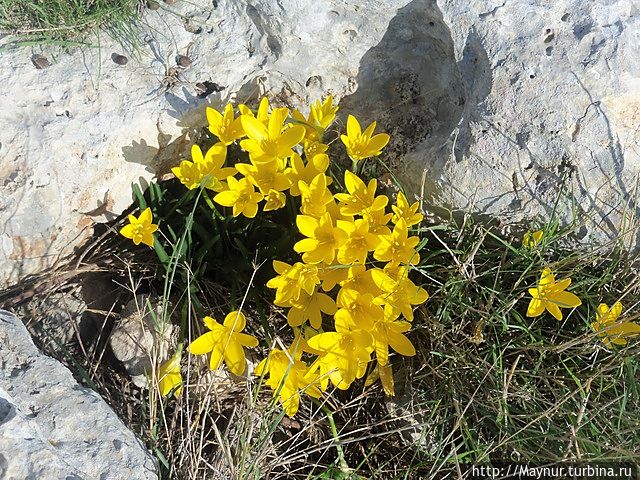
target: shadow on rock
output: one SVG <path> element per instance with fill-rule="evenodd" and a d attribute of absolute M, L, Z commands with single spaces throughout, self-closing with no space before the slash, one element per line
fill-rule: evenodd
<path fill-rule="evenodd" d="M 221 110 L 228 101 L 217 92 L 205 97 L 201 95 L 193 95 L 186 88 L 182 88 L 182 96 L 168 90 L 164 95 L 171 108 L 168 112 L 169 116 L 177 120 L 175 125 L 180 129 L 179 133 L 173 135 L 162 131 L 160 124 L 157 125 L 158 131 L 155 139 L 142 139 L 122 148 L 125 161 L 146 166 L 145 170 L 159 178 L 166 174 L 170 173 L 172 167 L 177 166 L 182 158 L 188 157 L 190 146 L 197 142 L 204 136 L 207 125 L 206 106 Z M 148 182 L 142 182 L 146 187 Z"/>
<path fill-rule="evenodd" d="M 390 22 L 387 31 L 380 42 L 362 57 L 357 78 L 357 90 L 340 101 L 342 121 L 346 123 L 346 113 L 353 113 L 366 125 L 377 119 L 380 130 L 390 134 L 391 140 L 383 157 L 391 163 L 390 167 L 398 174 L 402 182 L 411 190 L 420 191 L 421 185 L 420 170 L 429 171 L 429 177 L 435 177 L 434 172 L 443 168 L 443 161 L 434 153 L 439 151 L 461 119 L 468 94 L 465 87 L 467 79 L 462 76 L 455 59 L 453 40 L 436 2 L 432 0 L 414 0 L 399 11 Z M 424 196 L 428 198 L 438 195 L 435 182 L 426 179 Z"/>

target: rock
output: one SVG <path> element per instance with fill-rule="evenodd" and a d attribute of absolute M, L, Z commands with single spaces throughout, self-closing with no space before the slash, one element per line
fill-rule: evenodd
<path fill-rule="evenodd" d="M 52 65 L 51 64 L 50 62 L 47 58 L 40 54 L 36 54 L 32 55 L 31 60 L 36 69 L 40 69 L 39 70 L 47 68 Z"/>
<path fill-rule="evenodd" d="M 65 350 L 78 343 L 79 339 L 86 338 L 90 330 L 96 330 L 95 325 L 82 317 L 88 307 L 80 294 L 79 287 L 67 292 L 56 292 L 40 297 L 36 297 L 19 309 L 19 314 L 25 321 L 27 328 L 36 339 L 40 348 L 47 353 L 57 352 L 63 355 Z"/>
<path fill-rule="evenodd" d="M 90 48 L 81 55 L 58 54 L 55 64 L 37 71 L 22 49 L 3 53 L 0 78 L 6 98 L 13 98 L 0 113 L 0 225 L 0 286 L 47 267 L 89 237 L 93 223 L 113 219 L 131 203 L 130 183 L 164 175 L 184 156 L 206 122 L 204 106 L 222 107 L 230 97 L 242 101 L 267 91 L 280 103 L 298 106 L 330 93 L 340 100 L 341 114 L 354 113 L 365 123 L 379 119 L 379 128 L 393 135 L 384 157 L 416 193 L 424 186 L 430 205 L 473 210 L 513 221 L 546 220 L 562 194 L 557 210 L 567 223 L 573 211 L 593 218 L 579 233 L 586 239 L 605 240 L 616 235 L 624 223 L 634 226 L 640 213 L 634 194 L 639 169 L 640 61 L 637 36 L 640 18 L 633 0 L 562 0 L 538 5 L 527 0 L 440 0 L 364 0 L 356 5 L 336 0 L 252 0 L 248 2 L 199 0 L 174 4 L 175 15 L 145 10 L 146 44 L 123 69 L 103 53 L 121 50 L 115 41 L 101 39 L 102 52 Z M 185 69 L 175 65 L 176 55 L 187 52 L 192 65 Z"/>
<path fill-rule="evenodd" d="M 43 70 L 36 70 L 22 48 L 3 52 L 0 76 L 5 102 L 0 114 L 0 235 L 0 287 L 48 267 L 57 259 L 70 253 L 91 235 L 93 223 L 114 219 L 131 204 L 131 183 L 167 173 L 188 151 L 194 135 L 206 124 L 205 105 L 220 107 L 236 92 L 239 101 L 258 94 L 262 87 L 279 95 L 280 101 L 301 104 L 330 92 L 338 98 L 354 91 L 361 56 L 380 41 L 391 18 L 410 0 L 367 0 L 355 5 L 341 1 L 253 0 L 246 2 L 235 0 L 195 0 L 171 5 L 176 14 L 145 9 L 145 45 L 130 58 L 126 68 L 113 62 L 109 53 L 123 50 L 116 41 L 100 36 L 100 48 L 56 55 L 56 63 Z M 188 69 L 175 71 L 175 56 L 186 51 L 192 63 Z M 11 39 L 2 37 L 0 47 Z"/>
<path fill-rule="evenodd" d="M 420 174 L 425 171 L 425 195 L 431 205 L 470 210 L 513 222 L 546 221 L 555 209 L 564 224 L 572 222 L 574 211 L 585 224 L 577 232 L 584 240 L 605 242 L 639 223 L 640 208 L 636 199 L 640 165 L 640 57 L 636 53 L 639 47 L 640 7 L 632 0 L 613 0 L 608 2 L 567 0 L 545 3 L 522 0 L 507 1 L 413 0 L 392 19 L 382 41 L 363 56 L 357 78 L 358 90 L 340 104 L 360 112 L 365 120 L 380 119 L 380 127 L 393 135 L 388 153 L 402 180 L 418 193 L 424 184 Z M 627 249 L 640 247 L 640 234 L 633 232 L 624 238 Z"/>
<path fill-rule="evenodd" d="M 93 391 L 77 384 L 70 371 L 58 362 L 41 354 L 33 343 L 25 327 L 19 319 L 8 312 L 0 311 L 0 440 L 0 478 L 68 479 L 158 479 L 156 463 L 144 445 L 129 431 L 106 403 Z"/>
<path fill-rule="evenodd" d="M 162 308 L 157 299 L 151 299 L 143 295 L 137 295 L 135 299 L 130 301 L 123 310 L 121 319 L 114 328 L 109 339 L 110 346 L 116 358 L 121 361 L 125 369 L 137 386 L 143 388 L 148 386 L 148 374 L 152 371 L 153 359 L 157 357 L 160 362 L 166 360 L 171 354 L 170 350 L 173 344 L 172 335 L 175 326 L 170 323 L 165 324 L 164 332 L 160 332 L 162 321 Z M 154 315 L 149 314 L 147 299 L 156 306 Z"/>
<path fill-rule="evenodd" d="M 115 53 L 114 52 L 111 56 L 112 61 L 117 64 L 120 65 L 125 65 L 129 62 L 128 57 L 127 57 L 123 55 Z"/>

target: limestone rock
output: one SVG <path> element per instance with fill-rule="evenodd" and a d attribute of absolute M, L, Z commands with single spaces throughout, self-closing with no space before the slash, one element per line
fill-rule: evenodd
<path fill-rule="evenodd" d="M 579 233 L 586 238 L 603 241 L 618 234 L 621 227 L 638 224 L 637 184 L 639 168 L 640 57 L 638 52 L 639 8 L 634 0 L 531 2 L 527 0 L 362 0 L 358 2 L 294 0 L 218 0 L 197 0 L 173 5 L 179 16 L 162 9 L 146 11 L 143 48 L 132 54 L 110 39 L 100 38 L 102 48 L 45 55 L 52 65 L 38 70 L 30 59 L 39 52 L 23 48 L 3 53 L 0 75 L 4 105 L 0 116 L 0 285 L 46 267 L 87 238 L 94 222 L 112 219 L 131 203 L 130 183 L 162 175 L 178 162 L 205 123 L 204 105 L 220 106 L 233 96 L 240 100 L 268 91 L 282 102 L 298 106 L 329 92 L 341 100 L 341 113 L 354 112 L 364 123 L 374 120 L 393 137 L 384 157 L 415 192 L 423 187 L 430 204 L 469 209 L 514 220 L 547 219 L 561 194 L 558 212 L 568 222 L 573 212 L 593 218 Z M 129 61 L 122 65 L 113 62 L 111 53 L 126 54 Z M 175 63 L 181 54 L 192 61 L 187 67 Z M 624 239 L 638 244 L 638 233 Z"/>
<path fill-rule="evenodd" d="M 26 478 L 60 480 L 67 479 L 157 479 L 156 464 L 149 452 L 144 446 L 95 392 L 77 384 L 69 370 L 55 360 L 40 353 L 33 343 L 25 327 L 19 319 L 8 312 L 0 311 L 0 428 L 0 478 Z"/>
<path fill-rule="evenodd" d="M 535 217 L 546 222 L 558 202 L 557 212 L 564 223 L 571 223 L 574 213 L 587 222 L 577 233 L 586 240 L 606 241 L 640 222 L 640 207 L 637 202 L 640 159 L 640 58 L 637 54 L 640 28 L 640 6 L 633 0 L 533 2 L 526 0 L 503 1 L 413 0 L 392 19 L 382 41 L 363 56 L 357 78 L 358 90 L 340 104 L 360 112 L 365 120 L 381 119 L 380 126 L 393 136 L 389 151 L 402 180 L 416 192 L 423 190 L 430 204 L 465 209 L 525 223 Z M 635 231 L 624 237 L 627 249 L 640 246 L 640 234 Z"/>
<path fill-rule="evenodd" d="M 145 389 L 148 385 L 148 376 L 152 370 L 155 357 L 160 363 L 170 356 L 174 326 L 168 321 L 163 323 L 162 305 L 156 300 L 143 295 L 137 295 L 123 309 L 121 320 L 117 323 L 109 338 L 109 342 L 114 355 L 123 365 L 125 369 L 137 386 Z M 150 313 L 147 300 L 151 301 L 151 306 L 155 309 L 154 316 Z"/>
<path fill-rule="evenodd" d="M 219 106 L 237 91 L 240 98 L 269 89 L 282 93 L 284 101 L 301 102 L 330 91 L 339 97 L 354 90 L 360 57 L 370 48 L 378 43 L 395 11 L 409 0 L 366 0 L 354 5 L 342 1 L 254 0 L 197 0 L 172 4 L 175 15 L 163 9 L 146 11 L 141 39 L 147 44 L 136 52 L 126 54 L 128 62 L 121 66 L 112 60 L 111 53 L 123 54 L 121 45 L 103 35 L 99 40 L 100 48 L 49 55 L 51 66 L 37 70 L 30 59 L 35 52 L 24 48 L 4 52 L 0 70 L 3 104 L 0 116 L 0 285 L 43 269 L 72 250 L 90 235 L 93 223 L 113 219 L 131 204 L 131 183 L 168 172 L 188 150 L 194 135 L 205 123 L 204 105 Z M 187 55 L 192 62 L 186 69 L 175 64 L 176 55 Z"/>

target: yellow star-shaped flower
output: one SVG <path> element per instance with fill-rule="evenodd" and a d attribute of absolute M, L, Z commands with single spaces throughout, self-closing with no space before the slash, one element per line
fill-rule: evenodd
<path fill-rule="evenodd" d="M 210 107 L 207 107 L 206 112 L 210 132 L 214 134 L 223 144 L 228 145 L 232 143 L 236 140 L 244 136 L 244 132 L 241 120 L 241 116 L 235 118 L 232 104 L 228 103 L 225 108 L 223 114 Z"/>
<path fill-rule="evenodd" d="M 627 344 L 627 338 L 640 336 L 640 325 L 633 322 L 616 321 L 622 312 L 622 303 L 616 302 L 610 309 L 606 304 L 602 303 L 598 306 L 596 314 L 596 321 L 591 324 L 592 329 L 598 334 L 606 347 L 611 348 L 612 344 L 622 346 Z"/>
<path fill-rule="evenodd" d="M 365 215 L 378 210 L 384 210 L 388 202 L 388 197 L 384 195 L 375 196 L 377 185 L 377 180 L 372 178 L 366 186 L 364 181 L 351 171 L 347 170 L 344 177 L 345 185 L 348 193 L 339 193 L 335 194 L 335 198 L 341 203 L 340 213 L 343 215 Z"/>
<path fill-rule="evenodd" d="M 210 330 L 193 341 L 188 347 L 191 354 L 200 355 L 211 353 L 210 362 L 210 370 L 216 370 L 224 361 L 230 372 L 240 376 L 244 373 L 246 365 L 245 355 L 243 347 L 254 347 L 258 346 L 258 340 L 253 336 L 242 333 L 246 325 L 246 316 L 238 311 L 233 311 L 226 316 L 222 325 L 209 316 L 204 318 L 204 323 Z"/>
<path fill-rule="evenodd" d="M 158 230 L 158 225 L 152 223 L 153 218 L 152 217 L 151 208 L 146 208 L 137 219 L 134 215 L 128 215 L 129 224 L 124 226 L 120 231 L 120 234 L 127 238 L 131 239 L 134 243 L 136 245 L 143 243 L 153 248 L 154 243 L 154 238 L 153 233 Z"/>
<path fill-rule="evenodd" d="M 404 219 L 409 227 L 417 224 L 421 222 L 424 216 L 418 211 L 419 207 L 419 203 L 417 201 L 410 205 L 409 204 L 405 196 L 402 192 L 398 192 L 396 204 L 391 207 L 394 213 L 393 217 L 391 221 L 395 224 L 402 218 Z"/>
<path fill-rule="evenodd" d="M 390 139 L 389 135 L 385 133 L 373 135 L 377 123 L 373 122 L 362 132 L 360 124 L 354 116 L 349 115 L 347 122 L 347 134 L 340 137 L 342 142 L 345 144 L 349 157 L 354 161 L 359 161 L 373 156 L 377 156 L 381 154 L 381 150 L 386 146 Z"/>
<path fill-rule="evenodd" d="M 253 185 L 248 178 L 243 178 L 238 180 L 233 177 L 228 177 L 227 181 L 229 189 L 218 194 L 214 197 L 214 201 L 226 207 L 233 207 L 233 217 L 237 217 L 241 214 L 248 218 L 254 218 L 258 210 L 258 203 L 263 199 L 263 195 L 255 190 Z"/>
<path fill-rule="evenodd" d="M 315 264 L 323 262 L 329 264 L 333 262 L 337 249 L 340 248 L 347 238 L 346 232 L 335 226 L 333 220 L 328 212 L 322 215 L 319 219 L 306 215 L 298 215 L 296 219 L 296 224 L 300 233 L 309 238 L 298 241 L 294 246 L 294 250 L 299 253 L 303 253 L 303 261 L 307 263 Z"/>
<path fill-rule="evenodd" d="M 565 291 L 572 281 L 569 278 L 556 282 L 555 277 L 549 268 L 544 268 L 537 287 L 528 289 L 529 293 L 532 297 L 526 313 L 527 317 L 536 317 L 542 314 L 546 310 L 550 312 L 557 320 L 562 320 L 563 316 L 560 308 L 573 308 L 581 305 L 581 301 L 575 294 Z"/>

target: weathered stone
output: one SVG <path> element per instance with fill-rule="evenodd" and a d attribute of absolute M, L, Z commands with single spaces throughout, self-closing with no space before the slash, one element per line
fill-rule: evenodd
<path fill-rule="evenodd" d="M 629 228 L 637 228 L 623 238 L 627 248 L 640 247 L 638 189 L 640 166 L 640 58 L 637 54 L 640 25 L 640 6 L 632 0 L 535 2 L 524 0 L 505 1 L 413 0 L 392 19 L 382 41 L 363 56 L 357 78 L 358 90 L 340 103 L 369 121 L 376 119 L 392 136 L 389 152 L 402 181 L 418 193 L 423 189 L 429 204 L 457 209 L 469 209 L 513 222 L 538 218 L 544 223 L 554 211 L 565 224 L 572 222 L 575 212 L 583 224 L 576 233 L 585 240 L 605 242 Z"/>
<path fill-rule="evenodd" d="M 114 355 L 123 365 L 125 369 L 137 386 L 145 389 L 148 385 L 148 377 L 152 371 L 153 359 L 157 357 L 162 361 L 168 357 L 172 344 L 172 334 L 175 326 L 167 320 L 163 320 L 162 306 L 157 299 L 151 299 L 147 296 L 138 295 L 123 308 L 121 320 L 115 326 L 109 338 L 109 342 Z M 148 299 L 155 310 L 153 315 L 149 312 Z"/>
<path fill-rule="evenodd" d="M 113 62 L 109 53 L 123 51 L 120 45 L 102 35 L 99 49 L 88 49 L 77 55 L 57 54 L 49 69 L 35 70 L 25 49 L 4 52 L 0 70 L 3 104 L 0 114 L 0 225 L 0 284 L 11 282 L 27 274 L 42 270 L 90 236 L 94 222 L 113 219 L 131 203 L 131 183 L 168 172 L 188 150 L 195 131 L 206 123 L 204 105 L 220 106 L 236 91 L 242 100 L 265 89 L 284 93 L 288 101 L 301 103 L 332 91 L 338 98 L 354 90 L 359 60 L 368 49 L 379 42 L 391 17 L 409 0 L 367 0 L 354 5 L 340 1 L 311 2 L 259 0 L 244 2 L 233 0 L 198 0 L 170 6 L 179 16 L 163 9 L 145 11 L 145 31 L 141 36 L 147 45 L 135 54 L 127 54 L 129 61 L 124 67 Z M 187 70 L 174 65 L 177 54 L 187 54 L 192 62 Z M 199 90 L 195 85 L 226 87 Z"/>
<path fill-rule="evenodd" d="M 341 1 L 199 0 L 172 5 L 178 16 L 164 9 L 145 12 L 145 48 L 130 54 L 127 65 L 116 65 L 107 53 L 122 50 L 115 42 L 101 37 L 101 52 L 90 48 L 81 55 L 58 54 L 48 69 L 36 70 L 23 49 L 4 53 L 0 73 L 5 106 L 0 113 L 0 284 L 46 267 L 87 237 L 94 222 L 115 218 L 131 201 L 130 183 L 164 174 L 176 163 L 205 123 L 204 105 L 222 106 L 231 96 L 241 100 L 268 90 L 280 101 L 298 106 L 330 92 L 341 101 L 342 113 L 355 112 L 364 123 L 374 120 L 393 137 L 384 157 L 415 192 L 421 190 L 423 169 L 425 194 L 432 205 L 471 209 L 516 221 L 549 216 L 561 195 L 557 212 L 568 222 L 573 212 L 594 218 L 578 233 L 588 239 L 605 240 L 616 235 L 624 224 L 634 226 L 640 213 L 635 196 L 639 167 L 640 58 L 637 54 L 640 14 L 633 0 L 562 0 L 557 2 L 428 0 L 363 0 L 355 4 Z M 177 55 L 187 55 L 192 62 L 187 69 L 175 64 Z M 627 244 L 639 241 L 637 233 Z"/>
<path fill-rule="evenodd" d="M 0 311 L 0 428 L 0 478 L 66 479 L 157 479 L 156 462 L 144 446 L 95 392 L 77 384 L 70 371 L 54 359 L 45 356 L 38 351 L 21 320 L 8 312 Z"/>

